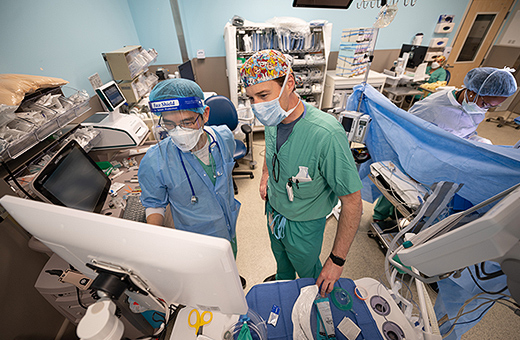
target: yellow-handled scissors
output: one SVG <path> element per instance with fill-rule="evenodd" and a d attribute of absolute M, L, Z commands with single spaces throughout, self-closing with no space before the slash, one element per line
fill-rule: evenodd
<path fill-rule="evenodd" d="M 188 320 L 190 327 L 196 328 L 195 329 L 196 335 L 202 335 L 202 330 L 204 325 L 209 324 L 212 320 L 213 316 L 212 312 L 206 311 L 204 311 L 201 315 L 197 309 L 194 309 L 190 311 L 189 315 Z M 192 315 L 195 311 L 196 315 L 196 320 L 193 324 L 192 322 Z M 209 315 L 209 319 L 205 316 Z"/>

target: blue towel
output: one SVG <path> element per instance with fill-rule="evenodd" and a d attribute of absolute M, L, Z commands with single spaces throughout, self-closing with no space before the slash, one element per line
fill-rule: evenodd
<path fill-rule="evenodd" d="M 291 318 L 292 312 L 292 308 L 300 293 L 300 289 L 306 286 L 315 284 L 316 280 L 311 278 L 305 278 L 289 281 L 275 282 L 257 285 L 251 288 L 246 297 L 249 308 L 255 311 L 267 322 L 273 303 L 280 307 L 280 313 L 276 328 L 269 324 L 267 326 L 268 340 L 281 340 L 292 339 L 293 335 L 293 327 Z M 383 339 L 372 316 L 365 303 L 359 299 L 353 298 L 353 306 L 352 308 L 357 314 L 347 311 L 343 311 L 339 309 L 332 303 L 330 305 L 334 320 L 335 328 L 342 320 L 344 316 L 348 317 L 357 324 L 361 331 L 357 339 L 383 340 Z M 355 285 L 353 281 L 345 278 L 341 278 L 336 282 L 335 287 L 340 287 L 348 291 L 352 297 L 354 297 L 354 291 Z M 311 313 L 311 325 L 314 333 L 316 329 L 316 315 Z M 336 339 L 341 340 L 348 340 L 341 332 L 336 331 Z"/>
<path fill-rule="evenodd" d="M 362 179 L 369 175 L 371 162 L 385 161 L 389 160 L 393 162 L 411 177 L 423 184 L 430 186 L 437 181 L 448 181 L 465 184 L 457 194 L 475 205 L 520 182 L 520 149 L 497 145 L 490 145 L 460 138 L 397 107 L 389 100 L 367 83 L 366 87 L 357 84 L 347 103 L 347 110 L 356 111 L 361 93 L 363 96 L 360 111 L 371 115 L 372 122 L 367 133 L 366 144 L 372 159 L 360 165 L 360 175 Z M 369 201 L 373 201 L 368 197 L 362 197 Z"/>

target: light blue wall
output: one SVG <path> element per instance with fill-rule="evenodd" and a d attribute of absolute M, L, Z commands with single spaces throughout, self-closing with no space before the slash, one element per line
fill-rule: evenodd
<path fill-rule="evenodd" d="M 11 0 L 1 0 L 0 5 L 0 73 L 17 73 L 52 76 L 69 80 L 71 86 L 94 93 L 86 77 L 98 72 L 105 83 L 110 77 L 100 54 L 129 45 L 137 44 L 147 48 L 154 48 L 160 53 L 156 64 L 177 64 L 182 62 L 169 0 Z M 357 9 L 362 0 L 354 0 L 349 10 L 304 9 L 292 7 L 292 0 L 178 0 L 181 14 L 189 57 L 194 58 L 198 49 L 204 49 L 208 57 L 225 57 L 223 33 L 225 25 L 235 14 L 254 22 L 263 22 L 276 16 L 291 16 L 306 20 L 323 19 L 333 23 L 331 51 L 338 51 L 341 29 L 372 26 L 379 8 Z M 410 43 L 416 32 L 425 33 L 424 44 L 428 43 L 433 34 L 434 27 L 440 14 L 453 14 L 458 27 L 469 0 L 416 0 L 414 7 L 408 4 L 412 1 L 397 0 L 399 9 L 396 19 L 387 27 L 381 30 L 376 49 L 398 49 L 404 43 Z M 453 40 L 454 32 L 446 36 Z"/>
<path fill-rule="evenodd" d="M 128 4 L 130 9 L 138 36 L 141 43 L 146 49 L 154 48 L 158 51 L 157 65 L 182 63 L 182 59 L 170 5 L 169 0 L 128 0 Z"/>
<path fill-rule="evenodd" d="M 187 39 L 188 51 L 190 58 L 195 58 L 197 49 L 204 49 L 208 57 L 225 56 L 225 50 L 223 36 L 224 26 L 235 14 L 254 22 L 263 22 L 274 17 L 288 16 L 300 18 L 309 21 L 315 19 L 323 19 L 333 23 L 331 50 L 338 51 L 341 30 L 346 28 L 365 27 L 371 27 L 379 11 L 378 7 L 363 9 L 357 9 L 362 0 L 354 0 L 349 10 L 292 8 L 292 0 L 211 0 L 179 0 L 183 19 L 183 23 Z M 414 35 L 419 32 L 424 33 L 423 44 L 428 44 L 432 37 L 448 36 L 452 40 L 469 0 L 417 0 L 414 6 L 410 6 L 410 1 L 398 0 L 397 4 L 399 9 L 395 20 L 387 27 L 381 30 L 377 43 L 376 49 L 399 49 L 403 43 L 411 43 Z M 440 14 L 453 14 L 457 24 L 453 33 L 442 35 L 435 35 L 433 31 Z"/>
<path fill-rule="evenodd" d="M 17 73 L 58 77 L 69 81 L 71 86 L 78 89 L 86 89 L 92 96 L 94 92 L 87 77 L 98 72 L 103 82 L 111 80 L 101 54 L 129 45 L 138 45 L 139 41 L 127 1 L 126 0 L 1 0 L 0 5 L 0 73 Z"/>

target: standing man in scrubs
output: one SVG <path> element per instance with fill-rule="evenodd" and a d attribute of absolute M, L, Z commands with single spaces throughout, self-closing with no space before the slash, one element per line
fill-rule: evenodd
<path fill-rule="evenodd" d="M 151 111 L 160 116 L 159 125 L 169 136 L 150 148 L 140 163 L 138 175 L 140 186 L 142 190 L 141 201 L 146 210 L 147 223 L 163 225 L 166 206 L 169 204 L 174 223 L 174 228 L 197 233 L 224 238 L 230 241 L 235 257 L 237 252 L 236 233 L 236 225 L 240 204 L 234 197 L 232 174 L 234 163 L 233 155 L 235 148 L 234 136 L 227 126 L 204 127 L 209 118 L 210 108 L 203 103 L 204 93 L 195 82 L 184 79 L 170 79 L 159 83 L 151 92 L 149 97 Z M 241 277 L 242 285 L 245 286 L 245 280 Z"/>
<path fill-rule="evenodd" d="M 295 79 L 287 57 L 275 50 L 264 50 L 256 53 L 248 59 L 239 72 L 256 117 L 265 127 L 265 139 L 266 149 L 259 194 L 265 201 L 271 247 L 277 262 L 277 273 L 265 280 L 290 280 L 298 277 L 314 277 L 322 295 L 329 293 L 340 276 L 349 249 L 358 228 L 362 211 L 361 184 L 344 129 L 335 118 L 303 102 L 295 92 Z M 331 254 L 322 266 L 319 257 L 321 249 L 326 218 L 340 197 L 342 208 Z"/>

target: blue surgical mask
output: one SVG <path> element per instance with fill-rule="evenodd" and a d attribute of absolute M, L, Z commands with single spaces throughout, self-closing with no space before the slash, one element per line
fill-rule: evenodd
<path fill-rule="evenodd" d="M 276 126 L 282 122 L 286 118 L 299 106 L 300 100 L 298 102 L 295 107 L 287 111 L 281 108 L 279 100 L 285 88 L 288 79 L 289 73 L 287 73 L 281 90 L 279 95 L 276 99 L 266 102 L 256 103 L 251 105 L 252 110 L 258 120 L 265 126 Z"/>
<path fill-rule="evenodd" d="M 467 96 L 467 91 L 465 91 L 463 103 L 462 101 L 462 107 L 465 112 L 471 115 L 481 114 L 485 114 L 487 111 L 487 109 L 482 108 L 477 105 L 476 102 L 478 98 L 478 95 L 475 96 L 474 101 L 468 101 Z"/>

